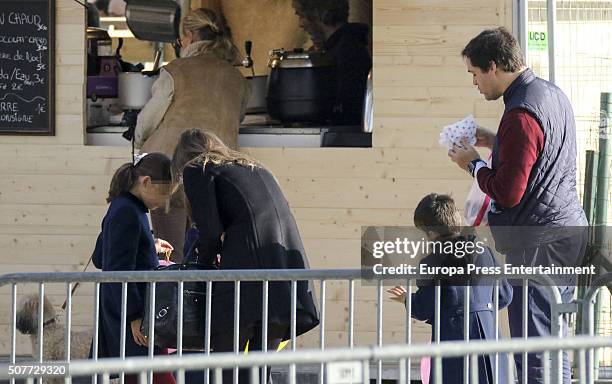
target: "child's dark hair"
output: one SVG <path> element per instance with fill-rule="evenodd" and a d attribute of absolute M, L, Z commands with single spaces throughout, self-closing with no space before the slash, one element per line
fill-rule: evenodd
<path fill-rule="evenodd" d="M 171 159 L 163 153 L 150 153 L 140 159 L 135 165 L 132 163 L 126 163 L 119 167 L 112 178 L 108 194 L 106 201 L 110 203 L 114 199 L 123 193 L 128 192 L 134 185 L 140 176 L 148 176 L 152 179 L 153 183 L 168 184 L 172 183 L 171 168 Z"/>
<path fill-rule="evenodd" d="M 414 223 L 416 227 L 426 232 L 431 231 L 438 233 L 440 236 L 445 237 L 456 235 L 460 233 L 461 220 L 458 210 L 452 197 L 448 195 L 440 195 L 435 193 L 431 193 L 423 198 L 419 203 L 414 213 Z"/>

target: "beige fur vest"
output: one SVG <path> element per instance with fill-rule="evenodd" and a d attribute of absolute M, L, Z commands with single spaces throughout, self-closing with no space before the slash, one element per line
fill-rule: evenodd
<path fill-rule="evenodd" d="M 232 148 L 236 148 L 239 124 L 244 111 L 249 94 L 249 87 L 246 80 L 237 69 L 227 62 L 209 53 L 176 59 L 164 67 L 174 79 L 174 92 L 171 104 L 159 126 L 143 144 L 140 152 L 152 152 L 159 151 L 172 156 L 180 135 L 184 131 L 191 128 L 198 128 L 210 131 L 218 135 L 225 144 Z"/>

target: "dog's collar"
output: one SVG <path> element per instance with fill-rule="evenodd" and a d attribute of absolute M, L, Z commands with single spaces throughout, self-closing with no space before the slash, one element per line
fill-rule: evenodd
<path fill-rule="evenodd" d="M 56 319 L 54 318 L 48 320 L 43 323 L 43 328 L 47 326 L 55 323 L 56 321 Z"/>

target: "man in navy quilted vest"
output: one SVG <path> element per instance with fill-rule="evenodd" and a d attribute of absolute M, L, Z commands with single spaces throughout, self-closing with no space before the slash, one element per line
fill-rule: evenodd
<path fill-rule="evenodd" d="M 506 262 L 513 265 L 538 266 L 577 266 L 582 263 L 586 244 L 587 220 L 580 204 L 576 188 L 576 130 L 572 107 L 567 97 L 557 86 L 536 76 L 531 69 L 526 68 L 521 50 L 515 38 L 503 27 L 483 31 L 469 42 L 462 52 L 468 71 L 473 77 L 473 83 L 486 100 L 497 100 L 502 96 L 505 108 L 496 134 L 479 127 L 476 133 L 476 146 L 492 149 L 492 164 L 489 168 L 478 153 L 465 139 L 448 152 L 451 159 L 477 179 L 480 189 L 494 200 L 488 217 L 497 250 L 506 255 Z M 551 300 L 546 287 L 530 283 L 527 300 L 528 306 L 527 321 L 528 337 L 551 335 Z M 519 382 L 539 383 L 543 382 L 543 354 L 529 354 L 526 367 L 521 355 L 517 353 L 515 361 Z M 514 299 L 508 309 L 511 337 L 523 337 L 522 314 L 523 289 L 515 289 Z M 564 302 L 571 301 L 575 290 L 576 276 L 552 276 Z M 563 383 L 570 383 L 570 368 L 568 358 L 564 354 L 563 367 Z"/>

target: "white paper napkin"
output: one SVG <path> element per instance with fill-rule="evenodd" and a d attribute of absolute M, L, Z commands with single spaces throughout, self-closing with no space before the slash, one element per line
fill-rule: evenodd
<path fill-rule="evenodd" d="M 449 149 L 453 148 L 453 144 L 460 144 L 462 138 L 466 138 L 471 145 L 475 145 L 476 141 L 476 131 L 477 125 L 473 115 L 470 115 L 455 123 L 445 126 L 440 134 L 439 143 Z"/>

